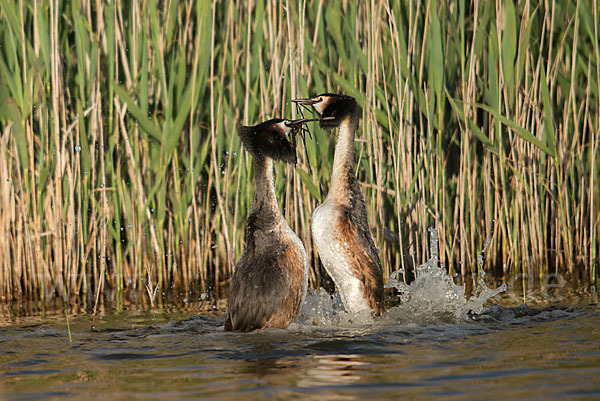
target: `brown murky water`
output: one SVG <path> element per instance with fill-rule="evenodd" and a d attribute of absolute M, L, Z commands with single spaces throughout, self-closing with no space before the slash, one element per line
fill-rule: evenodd
<path fill-rule="evenodd" d="M 479 315 L 471 315 L 451 323 L 435 324 L 412 322 L 408 319 L 383 319 L 370 325 L 346 326 L 333 324 L 316 326 L 308 318 L 286 330 L 270 330 L 247 334 L 223 333 L 223 312 L 195 314 L 159 312 L 156 321 L 146 312 L 106 313 L 96 321 L 97 331 L 90 331 L 90 315 L 70 316 L 71 343 L 64 315 L 24 318 L 4 322 L 0 330 L 0 400 L 68 399 L 73 400 L 109 400 L 255 399 L 331 399 L 335 400 L 394 399 L 447 399 L 451 400 L 514 399 L 600 399 L 600 307 L 580 300 L 572 306 L 516 307 L 489 306 Z"/>

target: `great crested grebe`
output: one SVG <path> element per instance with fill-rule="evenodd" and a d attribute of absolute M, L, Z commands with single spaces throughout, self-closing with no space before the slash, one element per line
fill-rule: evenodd
<path fill-rule="evenodd" d="M 273 174 L 273 160 L 278 160 L 288 163 L 296 163 L 295 148 L 287 138 L 301 128 L 302 124 L 312 119 L 289 120 L 273 119 L 254 126 L 241 126 L 238 130 L 238 134 L 244 147 L 253 157 L 253 164 L 256 186 L 256 195 L 247 220 L 246 243 L 243 254 L 236 265 L 230 288 L 225 326 L 226 331 L 239 331 L 244 332 L 271 327 L 286 328 L 297 316 L 307 290 L 308 276 L 308 266 L 305 248 L 296 234 L 290 229 L 279 208 L 276 197 Z"/>
<path fill-rule="evenodd" d="M 368 310 L 378 316 L 382 314 L 384 296 L 383 277 L 378 252 L 370 233 L 367 220 L 366 206 L 354 171 L 354 143 L 355 133 L 361 113 L 361 109 L 353 97 L 336 94 L 323 94 L 310 99 L 297 99 L 292 101 L 301 105 L 311 105 L 321 117 L 320 124 L 322 128 L 339 128 L 339 133 L 335 149 L 334 160 L 329 191 L 325 200 L 313 213 L 311 227 L 318 254 L 326 270 L 333 280 L 346 310 L 352 313 Z"/>

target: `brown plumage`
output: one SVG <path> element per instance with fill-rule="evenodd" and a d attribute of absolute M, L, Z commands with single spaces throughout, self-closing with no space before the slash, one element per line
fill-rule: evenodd
<path fill-rule="evenodd" d="M 228 312 L 225 330 L 232 330 L 246 332 L 270 327 L 285 328 L 297 317 L 306 289 L 304 269 L 305 255 L 295 246 L 284 239 L 268 247 L 261 247 L 259 252 L 245 252 L 237 264 L 230 288 L 230 296 L 228 300 Z M 246 249 L 250 249 L 253 245 L 248 244 Z"/>
<path fill-rule="evenodd" d="M 369 308 L 374 315 L 381 315 L 384 306 L 383 277 L 378 252 L 370 233 L 367 220 L 366 205 L 356 178 L 354 168 L 354 134 L 362 111 L 353 97 L 333 94 L 323 94 L 310 99 L 295 100 L 296 103 L 313 106 L 322 119 L 320 125 L 324 128 L 340 128 L 335 153 L 329 192 L 323 204 L 314 211 L 312 225 L 313 236 L 321 261 L 336 285 L 347 311 L 356 312 Z"/>
<path fill-rule="evenodd" d="M 273 174 L 273 160 L 279 160 L 291 163 L 296 161 L 295 150 L 287 138 L 290 133 L 306 120 L 291 121 L 278 119 L 274 119 L 252 127 L 239 127 L 238 132 L 243 145 L 252 156 L 256 185 L 256 195 L 247 222 L 246 243 L 242 257 L 236 264 L 230 288 L 225 326 L 225 330 L 246 332 L 269 327 L 285 328 L 296 318 L 305 295 L 307 286 L 307 262 L 306 253 L 301 241 L 289 227 L 278 206 L 275 192 Z"/>

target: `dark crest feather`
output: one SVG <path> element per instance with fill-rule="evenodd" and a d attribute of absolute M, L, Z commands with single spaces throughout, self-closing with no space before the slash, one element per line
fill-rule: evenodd
<path fill-rule="evenodd" d="M 338 127 L 343 120 L 349 116 L 355 115 L 359 116 L 362 114 L 362 110 L 353 97 L 335 94 L 323 94 L 319 96 L 326 96 L 331 97 L 328 104 L 321 117 L 325 118 L 328 117 L 335 117 L 331 120 L 325 119 L 320 121 L 320 126 L 323 128 L 333 128 Z"/>
<path fill-rule="evenodd" d="M 256 157 L 267 157 L 288 163 L 296 163 L 296 153 L 294 147 L 287 139 L 285 134 L 274 125 L 284 121 L 283 119 L 273 119 L 254 126 L 240 126 L 238 129 L 238 134 L 243 145 L 249 153 Z"/>

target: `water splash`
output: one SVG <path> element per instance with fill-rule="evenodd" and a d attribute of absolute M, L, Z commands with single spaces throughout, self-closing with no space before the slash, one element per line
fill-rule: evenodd
<path fill-rule="evenodd" d="M 455 284 L 451 276 L 438 264 L 438 237 L 435 229 L 429 228 L 431 239 L 430 251 L 431 255 L 430 260 L 416 268 L 416 279 L 410 284 L 406 284 L 396 279 L 398 272 L 392 275 L 385 288 L 394 288 L 398 290 L 401 303 L 398 307 L 392 308 L 386 316 L 386 319 L 415 321 L 420 324 L 426 324 L 442 322 L 454 322 L 466 319 L 469 311 L 478 314 L 482 312 L 484 303 L 490 298 L 506 290 L 504 284 L 495 290 L 487 287 L 483 279 L 484 275 L 483 268 L 483 254 L 491 239 L 487 239 L 484 249 L 478 258 L 481 273 L 478 282 L 478 288 L 475 295 L 468 300 L 462 287 Z"/>
<path fill-rule="evenodd" d="M 361 312 L 352 314 L 345 311 L 342 301 L 338 293 L 331 295 L 322 287 L 318 292 L 314 289 L 309 289 L 296 321 L 303 325 L 312 325 L 324 327 L 332 326 L 343 327 L 356 327 L 372 325 L 373 321 L 370 311 Z"/>
<path fill-rule="evenodd" d="M 479 270 L 478 288 L 474 296 L 467 300 L 463 288 L 455 284 L 451 276 L 438 263 L 438 237 L 435 229 L 429 228 L 431 238 L 430 249 L 431 256 L 429 260 L 416 268 L 416 279 L 410 284 L 406 284 L 397 278 L 403 271 L 395 271 L 389 278 L 386 288 L 395 288 L 399 291 L 400 304 L 386 311 L 380 320 L 384 324 L 411 324 L 424 325 L 442 323 L 454 323 L 468 318 L 470 312 L 481 314 L 485 301 L 506 290 L 505 284 L 493 290 L 488 288 L 483 279 L 485 275 L 483 268 L 483 255 L 491 239 L 487 240 L 482 253 L 478 256 Z M 323 290 L 316 292 L 312 290 L 307 295 L 298 320 L 302 324 L 313 324 L 321 326 L 349 326 L 372 324 L 373 320 L 369 314 L 357 316 L 345 312 L 339 296 L 332 296 Z"/>

